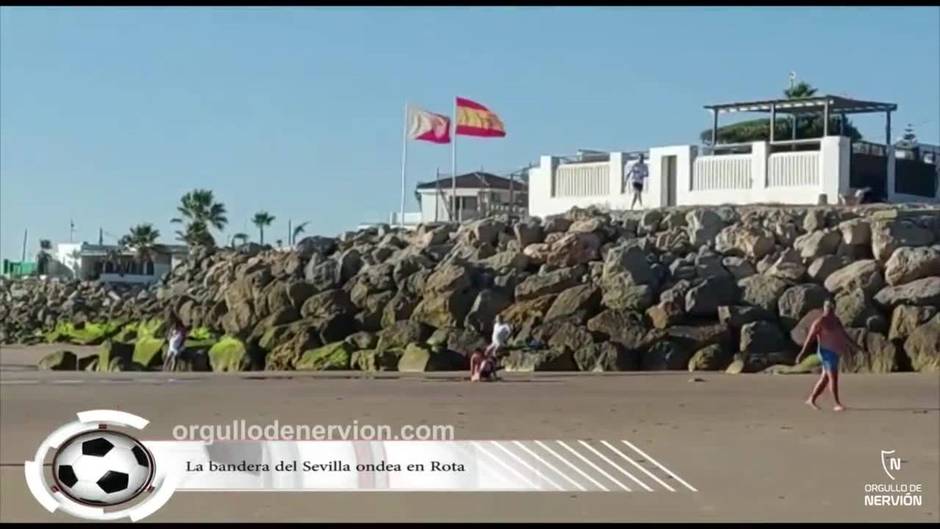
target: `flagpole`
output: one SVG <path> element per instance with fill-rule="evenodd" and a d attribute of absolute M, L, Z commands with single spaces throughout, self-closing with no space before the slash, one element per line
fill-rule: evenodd
<path fill-rule="evenodd" d="M 454 102 L 453 123 L 452 146 L 452 201 L 453 206 L 451 209 L 451 221 L 458 220 L 457 216 L 458 210 L 458 202 L 456 192 L 456 170 L 457 164 L 456 160 L 457 154 L 457 121 L 458 119 L 457 100 L 455 96 Z"/>
<path fill-rule="evenodd" d="M 403 129 L 402 142 L 401 181 L 401 193 L 400 214 L 399 221 L 400 227 L 404 228 L 405 201 L 406 187 L 406 174 L 407 152 L 408 111 L 408 105 L 406 102 L 404 112 Z"/>

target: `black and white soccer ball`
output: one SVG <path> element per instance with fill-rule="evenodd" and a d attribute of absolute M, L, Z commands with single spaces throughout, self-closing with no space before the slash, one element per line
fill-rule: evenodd
<path fill-rule="evenodd" d="M 70 439 L 57 452 L 53 460 L 53 475 L 57 486 L 66 495 L 77 502 L 99 506 L 112 506 L 129 501 L 148 488 L 154 474 L 154 463 L 152 455 L 139 441 L 126 434 L 114 431 L 99 430 L 82 433 Z"/>

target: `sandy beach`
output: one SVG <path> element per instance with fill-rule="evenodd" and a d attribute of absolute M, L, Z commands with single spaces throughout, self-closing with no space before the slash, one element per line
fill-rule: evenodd
<path fill-rule="evenodd" d="M 148 521 L 819 521 L 940 521 L 940 379 L 934 374 L 844 375 L 843 399 L 850 409 L 837 415 L 826 395 L 821 412 L 810 410 L 801 401 L 815 380 L 813 375 L 778 376 L 672 372 L 591 374 L 560 373 L 510 374 L 495 384 L 468 384 L 461 373 L 440 373 L 424 376 L 390 373 L 370 380 L 355 373 L 246 373 L 237 375 L 137 373 L 109 374 L 35 371 L 32 363 L 55 345 L 0 348 L 0 518 L 4 521 L 75 521 L 65 514 L 48 515 L 25 488 L 22 463 L 33 456 L 39 442 L 55 428 L 73 419 L 76 411 L 99 408 L 125 410 L 151 419 L 147 438 L 169 438 L 174 424 L 224 423 L 245 417 L 257 422 L 318 423 L 453 424 L 456 439 L 624 439 L 647 451 L 698 491 L 551 493 L 257 493 L 179 492 Z M 880 450 L 895 450 L 902 458 L 899 480 L 923 484 L 923 504 L 918 507 L 865 507 L 865 483 L 886 481 L 880 459 Z"/>

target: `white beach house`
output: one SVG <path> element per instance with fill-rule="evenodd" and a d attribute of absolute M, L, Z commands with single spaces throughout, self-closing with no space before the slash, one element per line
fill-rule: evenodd
<path fill-rule="evenodd" d="M 839 203 L 840 196 L 851 195 L 854 190 L 867 188 L 872 199 L 893 202 L 940 202 L 940 162 L 932 152 L 909 152 L 891 142 L 890 114 L 898 108 L 895 104 L 860 101 L 834 96 L 821 96 L 801 99 L 772 100 L 705 106 L 713 115 L 712 141 L 706 146 L 685 145 L 654 147 L 644 151 L 649 168 L 649 177 L 642 195 L 644 207 L 651 208 L 674 205 L 703 205 L 769 203 L 798 204 Z M 592 152 L 577 157 L 541 156 L 539 165 L 529 171 L 529 214 L 542 217 L 562 213 L 573 207 L 598 206 L 614 210 L 629 210 L 633 190 L 624 185 L 623 177 L 641 152 L 618 152 L 600 153 Z M 745 143 L 717 143 L 719 115 L 737 112 L 760 112 L 770 114 L 768 140 Z M 886 138 L 884 144 L 853 141 L 839 130 L 847 114 L 884 113 Z M 775 138 L 774 131 L 781 115 L 795 119 L 822 115 L 823 134 L 816 138 Z M 830 121 L 838 119 L 837 130 L 830 130 Z"/>

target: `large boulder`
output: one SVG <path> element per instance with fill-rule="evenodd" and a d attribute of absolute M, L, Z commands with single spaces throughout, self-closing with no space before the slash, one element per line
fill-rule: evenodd
<path fill-rule="evenodd" d="M 859 373 L 889 373 L 897 370 L 897 353 L 895 345 L 882 334 L 868 331 L 864 329 L 855 329 L 851 328 L 846 331 L 850 336 L 863 351 L 850 350 L 843 353 L 840 358 L 840 372 Z"/>
<path fill-rule="evenodd" d="M 892 253 L 885 266 L 885 278 L 888 285 L 896 286 L 930 276 L 940 276 L 940 246 L 910 248 L 901 246 Z"/>
<path fill-rule="evenodd" d="M 815 282 L 822 283 L 834 272 L 842 268 L 850 262 L 849 258 L 838 256 L 829 255 L 815 258 L 807 268 L 807 275 Z"/>
<path fill-rule="evenodd" d="M 861 290 L 870 295 L 876 293 L 884 284 L 880 268 L 876 260 L 860 260 L 852 263 L 830 274 L 823 284 L 829 292 L 835 293 L 843 291 Z"/>
<path fill-rule="evenodd" d="M 892 308 L 900 304 L 922 306 L 940 306 L 940 277 L 927 277 L 902 285 L 885 287 L 876 294 L 874 298 L 877 303 L 886 308 Z"/>
<path fill-rule="evenodd" d="M 733 352 L 723 344 L 717 343 L 701 348 L 693 354 L 688 363 L 688 371 L 711 371 L 724 370 L 729 366 L 733 359 Z"/>
<path fill-rule="evenodd" d="M 619 274 L 602 279 L 601 284 L 603 291 L 602 302 L 605 307 L 616 309 L 626 309 L 638 311 L 642 311 L 654 304 L 655 292 L 649 285 L 644 284 L 638 285 L 633 282 L 627 274 Z"/>
<path fill-rule="evenodd" d="M 868 245 L 871 241 L 871 231 L 870 222 L 866 219 L 857 218 L 841 222 L 838 226 L 842 236 L 843 244 L 853 246 Z"/>
<path fill-rule="evenodd" d="M 559 294 L 548 311 L 545 315 L 545 321 L 549 321 L 574 315 L 579 314 L 585 318 L 593 316 L 597 311 L 599 307 L 601 298 L 601 293 L 599 289 L 593 285 L 588 284 L 573 287 L 566 290 Z"/>
<path fill-rule="evenodd" d="M 721 262 L 724 269 L 728 271 L 732 275 L 735 280 L 740 280 L 753 275 L 757 273 L 755 267 L 745 258 L 733 256 L 723 257 Z"/>
<path fill-rule="evenodd" d="M 869 318 L 880 315 L 874 307 L 869 296 L 864 292 L 860 290 L 849 290 L 851 291 L 840 292 L 835 299 L 835 314 L 845 326 L 852 327 L 865 327 Z"/>
<path fill-rule="evenodd" d="M 592 334 L 582 326 L 569 322 L 563 322 L 554 329 L 550 338 L 547 344 L 551 349 L 560 350 L 569 350 L 573 352 L 590 347 L 595 343 Z"/>
<path fill-rule="evenodd" d="M 379 351 L 375 349 L 366 349 L 353 352 L 350 358 L 350 366 L 352 369 L 369 372 L 386 371 L 397 371 L 399 361 L 404 351 L 399 350 Z"/>
<path fill-rule="evenodd" d="M 746 324 L 741 328 L 739 350 L 746 355 L 765 355 L 771 353 L 776 353 L 788 350 L 790 347 L 783 332 L 777 324 L 766 321 L 759 321 Z"/>
<path fill-rule="evenodd" d="M 620 344 L 629 350 L 639 350 L 649 346 L 654 337 L 647 330 L 641 314 L 625 310 L 608 309 L 587 321 L 587 328 L 592 332 L 599 333 L 612 341 Z"/>
<path fill-rule="evenodd" d="M 663 329 L 681 322 L 685 314 L 684 307 L 684 300 L 677 301 L 667 300 L 663 300 L 658 304 L 648 308 L 645 313 L 652 323 L 654 328 Z"/>
<path fill-rule="evenodd" d="M 534 320 L 542 320 L 547 312 L 550 308 L 556 296 L 552 295 L 548 295 L 529 300 L 521 301 L 514 303 L 502 311 L 500 315 L 505 321 L 515 328 L 519 328 L 527 322 Z"/>
<path fill-rule="evenodd" d="M 587 263 L 598 258 L 598 251 L 601 245 L 601 238 L 595 233 L 576 232 L 566 234 L 556 241 L 552 243 L 544 257 L 544 262 L 550 266 L 561 267 L 569 267 Z"/>
<path fill-rule="evenodd" d="M 608 279 L 618 275 L 625 275 L 635 285 L 647 284 L 654 285 L 658 283 L 657 278 L 647 259 L 647 252 L 636 246 L 629 245 L 612 248 L 608 251 L 605 259 L 602 274 L 602 279 Z"/>
<path fill-rule="evenodd" d="M 842 238 L 841 231 L 834 230 L 828 230 L 814 231 L 801 236 L 796 239 L 794 243 L 794 248 L 799 251 L 800 255 L 803 259 L 812 259 L 826 255 L 834 254 L 838 248 Z"/>
<path fill-rule="evenodd" d="M 916 328 L 904 342 L 904 350 L 909 358 L 913 369 L 917 371 L 935 373 L 940 371 L 940 314 L 937 314 L 928 322 Z"/>
<path fill-rule="evenodd" d="M 642 353 L 641 360 L 642 369 L 646 371 L 679 370 L 686 370 L 692 354 L 688 349 L 668 340 L 659 340 Z"/>
<path fill-rule="evenodd" d="M 574 351 L 573 356 L 579 370 L 593 372 L 626 371 L 634 371 L 640 369 L 640 355 L 633 351 L 629 351 L 616 342 L 605 341 Z"/>
<path fill-rule="evenodd" d="M 929 230 L 921 227 L 908 220 L 893 220 L 889 221 L 877 221 L 871 225 L 871 234 L 872 250 L 874 258 L 881 262 L 886 262 L 898 247 L 911 247 L 926 246 L 932 243 L 934 239 L 933 233 Z"/>
<path fill-rule="evenodd" d="M 430 337 L 432 330 L 428 326 L 416 321 L 400 321 L 378 332 L 378 339 L 377 350 L 382 351 L 394 349 L 404 349 L 409 343 L 423 343 Z"/>
<path fill-rule="evenodd" d="M 224 336 L 214 345 L 209 349 L 208 356 L 211 367 L 213 371 L 218 372 L 243 371 L 249 369 L 251 365 L 251 358 L 249 354 L 248 348 L 244 342 L 232 336 Z"/>
<path fill-rule="evenodd" d="M 719 306 L 736 304 L 738 297 L 738 288 L 732 278 L 719 277 L 706 279 L 700 284 L 688 290 L 685 299 L 685 308 L 687 313 L 700 316 L 715 316 Z"/>
<path fill-rule="evenodd" d="M 507 308 L 512 304 L 512 297 L 510 293 L 503 289 L 497 288 L 485 289 L 478 294 L 466 317 L 465 326 L 476 330 L 487 335 L 491 331 L 495 316 Z"/>
<path fill-rule="evenodd" d="M 801 284 L 789 288 L 782 293 L 777 303 L 777 308 L 781 324 L 788 329 L 792 329 L 806 313 L 813 309 L 819 309 L 830 296 L 829 292 L 821 286 L 814 284 Z"/>
<path fill-rule="evenodd" d="M 895 307 L 892 314 L 889 335 L 889 339 L 896 341 L 904 340 L 913 333 L 913 331 L 923 324 L 931 319 L 938 311 L 937 307 L 930 306 L 916 306 L 900 305 Z"/>
<path fill-rule="evenodd" d="M 444 371 L 461 371 L 469 368 L 469 358 L 448 349 L 435 351 L 428 347 L 417 344 L 410 344 L 404 350 L 397 367 L 399 372 L 421 372 Z"/>
<path fill-rule="evenodd" d="M 789 285 L 786 281 L 770 276 L 763 274 L 748 277 L 739 281 L 738 284 L 741 290 L 741 299 L 745 304 L 761 308 L 768 312 L 775 312 L 780 298 Z"/>
<path fill-rule="evenodd" d="M 758 307 L 743 305 L 724 305 L 718 307 L 718 319 L 722 324 L 738 330 L 746 324 L 758 321 L 766 321 L 775 319 L 774 314 Z"/>
<path fill-rule="evenodd" d="M 730 346 L 732 341 L 732 336 L 728 326 L 720 323 L 705 323 L 707 324 L 689 325 L 677 325 L 667 328 L 665 335 L 671 342 L 691 353 L 713 344 L 720 344 L 724 346 Z"/>
<path fill-rule="evenodd" d="M 729 255 L 745 256 L 754 259 L 760 259 L 774 250 L 775 240 L 771 232 L 759 227 L 736 224 L 722 228 L 715 240 L 715 249 L 722 254 Z"/>
<path fill-rule="evenodd" d="M 344 341 L 338 341 L 313 349 L 304 352 L 295 365 L 295 369 L 300 370 L 311 370 L 315 371 L 332 370 L 346 370 L 350 369 L 350 363 L 353 347 Z"/>
<path fill-rule="evenodd" d="M 386 328 L 392 326 L 396 322 L 409 319 L 414 310 L 417 305 L 417 301 L 414 296 L 410 295 L 404 291 L 398 291 L 386 305 L 383 310 L 381 321 L 381 327 Z"/>
<path fill-rule="evenodd" d="M 294 251 L 303 258 L 309 258 L 314 254 L 318 254 L 322 256 L 326 256 L 330 254 L 335 250 L 337 243 L 336 239 L 319 236 L 308 236 L 295 243 Z"/>
<path fill-rule="evenodd" d="M 356 312 L 356 308 L 347 292 L 339 289 L 335 289 L 322 292 L 309 297 L 302 306 L 300 313 L 303 318 L 316 318 L 330 316 L 340 314 L 347 314 L 351 315 Z"/>
<path fill-rule="evenodd" d="M 544 234 L 541 225 L 529 222 L 519 222 L 512 227 L 517 240 L 521 248 L 524 248 L 532 244 L 541 243 L 544 238 Z"/>
<path fill-rule="evenodd" d="M 528 300 L 551 294 L 557 294 L 580 283 L 581 277 L 584 271 L 579 267 L 569 267 L 560 269 L 549 273 L 532 275 L 523 280 L 515 289 L 515 300 L 520 301 Z"/>
<path fill-rule="evenodd" d="M 572 352 L 568 350 L 563 351 L 550 349 L 541 351 L 523 350 L 514 350 L 501 360 L 501 364 L 505 371 L 510 372 L 568 371 L 578 371 L 578 365 Z"/>
<path fill-rule="evenodd" d="M 800 255 L 796 250 L 791 248 L 784 251 L 777 260 L 765 273 L 770 276 L 793 283 L 800 281 L 806 272 L 806 268 Z"/>
<path fill-rule="evenodd" d="M 696 209 L 686 213 L 686 220 L 688 236 L 692 245 L 696 247 L 700 247 L 707 244 L 712 243 L 724 227 L 724 223 L 719 215 L 710 209 Z"/>

